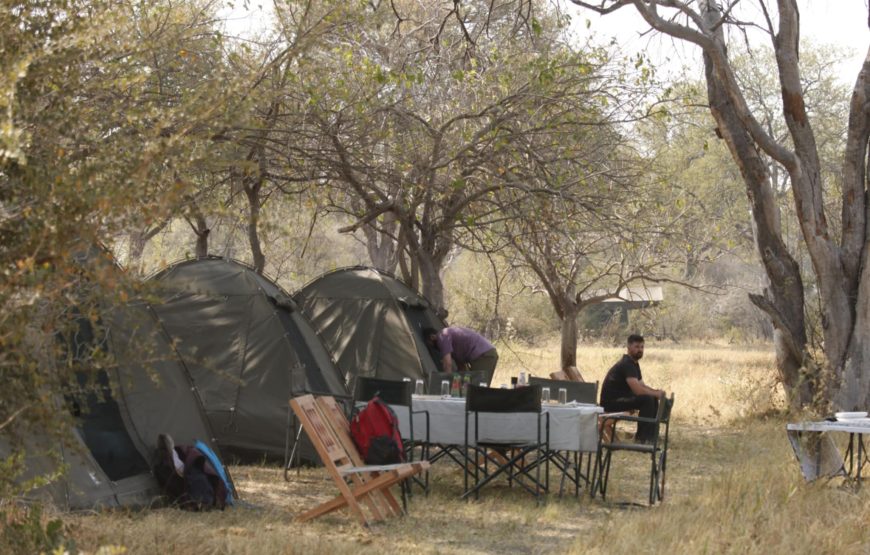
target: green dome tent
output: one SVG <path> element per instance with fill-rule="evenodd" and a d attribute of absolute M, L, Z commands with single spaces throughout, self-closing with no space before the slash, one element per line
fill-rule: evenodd
<path fill-rule="evenodd" d="M 61 478 L 29 493 L 24 497 L 50 501 L 62 509 L 84 509 L 151 506 L 160 500 L 161 490 L 151 471 L 159 434 L 169 434 L 178 445 L 195 443 L 199 439 L 215 452 L 219 452 L 189 375 L 151 313 L 143 303 L 132 303 L 106 311 L 99 334 L 86 320 L 80 321 L 78 334 L 68 342 L 76 349 L 97 347 L 109 352 L 116 364 L 96 372 L 92 379 L 80 375 L 81 394 L 69 396 L 62 405 L 73 412 L 73 425 L 68 438 L 27 435 L 27 430 L 16 430 L 27 448 L 26 473 L 21 480 L 50 475 L 58 461 L 67 467 Z M 12 434 L 5 434 L 0 443 L 0 458 L 11 454 Z"/>
<path fill-rule="evenodd" d="M 390 274 L 370 267 L 357 266 L 333 271 L 316 278 L 294 295 L 294 300 L 309 319 L 338 366 L 344 373 L 350 388 L 355 375 L 399 380 L 404 378 L 428 380 L 428 376 L 439 371 L 422 335 L 422 329 L 429 327 L 441 330 L 445 323 L 437 317 L 428 300 Z"/>
<path fill-rule="evenodd" d="M 202 395 L 204 407 L 222 448 L 244 458 L 261 457 L 284 460 L 293 438 L 289 402 L 291 397 L 309 393 L 348 397 L 345 383 L 317 336 L 291 299 L 277 284 L 240 262 L 216 257 L 174 263 L 150 278 L 156 284 L 155 293 L 161 299 L 152 306 L 163 328 L 173 340 Z M 303 443 L 299 452 L 306 460 L 317 460 L 313 449 Z"/>

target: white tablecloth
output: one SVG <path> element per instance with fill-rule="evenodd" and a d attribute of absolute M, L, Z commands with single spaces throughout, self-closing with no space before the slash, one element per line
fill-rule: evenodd
<path fill-rule="evenodd" d="M 561 451 L 596 452 L 598 439 L 598 414 L 604 412 L 601 406 L 581 404 L 569 405 L 547 404 L 542 409 L 550 415 L 550 449 Z M 465 399 L 428 396 L 414 396 L 412 402 L 414 411 L 424 410 L 429 412 L 429 443 L 445 445 L 464 445 Z M 513 414 L 479 413 L 479 441 L 484 442 L 536 441 L 535 425 L 537 421 L 537 414 Z M 392 406 L 400 422 L 400 431 L 403 438 L 410 438 L 407 407 Z M 419 440 L 425 438 L 425 415 L 415 414 L 414 419 L 414 439 Z M 474 444 L 473 415 L 469 415 L 469 444 Z M 546 418 L 541 417 L 542 439 L 545 432 Z"/>

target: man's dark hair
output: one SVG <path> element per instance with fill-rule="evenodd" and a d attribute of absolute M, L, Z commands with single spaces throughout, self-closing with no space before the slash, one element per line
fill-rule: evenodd
<path fill-rule="evenodd" d="M 430 327 L 426 327 L 422 329 L 422 334 L 424 339 L 428 339 L 431 335 L 436 335 L 440 332 L 434 328 Z"/>
<path fill-rule="evenodd" d="M 627 340 L 627 344 L 631 344 L 642 343 L 644 342 L 644 339 L 642 335 L 636 334 L 633 334 L 629 335 Z"/>

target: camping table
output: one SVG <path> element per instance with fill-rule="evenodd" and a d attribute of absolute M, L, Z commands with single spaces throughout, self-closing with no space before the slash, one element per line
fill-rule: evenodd
<path fill-rule="evenodd" d="M 563 487 L 570 461 L 562 452 L 593 453 L 597 451 L 598 439 L 598 415 L 603 412 L 603 408 L 593 404 L 571 403 L 562 405 L 553 403 L 542 405 L 543 412 L 549 413 L 549 443 L 550 457 L 563 472 Z M 415 411 L 427 411 L 429 415 L 429 445 L 439 445 L 441 450 L 428 460 L 433 462 L 439 458 L 447 456 L 462 467 L 466 467 L 465 457 L 457 450 L 465 445 L 465 399 L 425 395 L 421 396 L 413 395 L 411 408 Z M 483 443 L 507 443 L 537 439 L 535 424 L 538 418 L 532 419 L 526 414 L 511 414 L 479 413 L 480 428 L 479 441 Z M 400 421 L 400 433 L 404 439 L 410 439 L 407 407 L 391 405 Z M 418 441 L 425 438 L 426 416 L 417 414 L 414 419 L 414 439 Z M 474 445 L 473 418 L 469 423 L 469 444 Z M 545 418 L 541 422 L 541 432 L 546 433 L 547 422 Z M 579 467 L 578 475 L 570 479 L 579 487 Z"/>
<path fill-rule="evenodd" d="M 864 440 L 864 434 L 870 434 L 870 418 L 860 418 L 834 421 L 826 421 L 791 423 L 787 424 L 787 432 L 801 464 L 804 476 L 808 479 L 814 479 L 823 474 L 830 476 L 841 474 L 860 482 L 862 469 L 868 462 L 868 455 Z M 813 460 L 802 458 L 798 451 L 801 447 L 801 440 L 804 434 L 813 434 L 820 438 L 824 432 L 837 432 L 848 433 L 848 441 L 845 453 L 845 460 L 839 454 L 835 447 L 831 447 L 834 453 L 824 453 L 822 448 L 818 447 L 815 453 L 809 453 Z M 826 462 L 821 459 L 826 455 L 835 459 L 834 466 L 830 467 L 830 459 L 827 463 L 830 470 L 824 472 L 821 467 Z M 845 468 L 848 460 L 848 469 Z"/>
<path fill-rule="evenodd" d="M 554 451 L 593 452 L 597 451 L 598 433 L 598 415 L 604 410 L 598 405 L 570 403 L 565 405 L 553 404 L 543 404 L 543 411 L 549 413 L 550 439 L 550 449 Z M 429 415 L 429 444 L 460 446 L 465 445 L 465 398 L 443 398 L 439 396 L 415 396 L 411 399 L 413 411 L 427 411 Z M 537 435 L 533 420 L 522 414 L 496 414 L 480 413 L 481 434 L 479 440 L 483 443 L 509 442 L 536 439 Z M 400 432 L 403 438 L 410 439 L 410 429 L 408 425 L 407 407 L 392 405 L 400 421 Z M 419 441 L 425 437 L 425 417 L 419 415 L 414 418 L 414 438 Z M 469 441 L 474 442 L 474 431 L 469 429 Z M 542 421 L 542 433 L 545 425 Z M 473 420 L 468 425 L 473 426 Z"/>

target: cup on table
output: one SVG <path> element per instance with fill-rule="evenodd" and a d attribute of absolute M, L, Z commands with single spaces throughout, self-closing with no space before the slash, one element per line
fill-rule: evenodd
<path fill-rule="evenodd" d="M 441 383 L 441 395 L 444 396 L 449 396 L 450 394 L 450 382 L 447 380 L 442 380 Z"/>
<path fill-rule="evenodd" d="M 424 382 L 421 378 L 416 380 L 415 389 L 415 394 L 418 395 L 423 395 L 424 391 Z"/>
<path fill-rule="evenodd" d="M 548 387 L 543 387 L 541 391 L 542 397 L 542 402 L 545 403 L 549 403 L 550 401 L 550 388 Z"/>
<path fill-rule="evenodd" d="M 567 402 L 567 389 L 565 388 L 559 388 L 558 393 L 558 402 L 561 404 L 566 404 Z"/>

